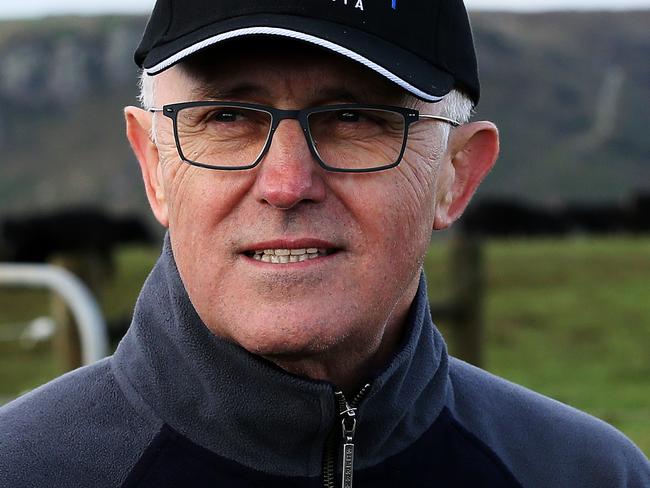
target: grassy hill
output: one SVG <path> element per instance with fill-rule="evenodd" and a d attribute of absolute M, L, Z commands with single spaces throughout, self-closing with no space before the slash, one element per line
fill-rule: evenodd
<path fill-rule="evenodd" d="M 480 193 L 518 196 L 540 201 L 619 199 L 640 188 L 650 189 L 650 139 L 646 133 L 650 123 L 647 101 L 650 97 L 650 39 L 647 35 L 650 11 L 520 14 L 476 11 L 472 16 L 482 73 L 484 95 L 477 116 L 496 121 L 501 130 L 503 143 L 502 157 Z M 137 73 L 131 59 L 146 19 L 138 17 L 88 17 L 0 22 L 0 140 L 0 208 L 4 214 L 84 203 L 106 204 L 114 209 L 147 212 L 138 170 L 123 135 L 122 106 L 135 103 Z"/>

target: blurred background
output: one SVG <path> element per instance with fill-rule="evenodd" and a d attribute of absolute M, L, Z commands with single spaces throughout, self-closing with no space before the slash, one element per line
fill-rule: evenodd
<path fill-rule="evenodd" d="M 449 231 L 435 234 L 426 265 L 434 319 L 447 338 L 452 353 L 504 377 L 596 415 L 624 431 L 646 454 L 650 453 L 650 136 L 650 35 L 650 0 L 622 1 L 468 0 L 481 68 L 483 95 L 477 117 L 495 121 L 501 130 L 502 152 L 499 162 L 480 189 L 462 222 Z M 153 1 L 3 1 L 0 5 L 0 263 L 49 263 L 66 268 L 80 278 L 97 298 L 113 348 L 125 331 L 139 290 L 159 252 L 162 232 L 150 217 L 137 164 L 124 137 L 122 107 L 137 103 L 137 71 L 131 59 Z M 0 283 L 0 405 L 82 363 L 84 354 L 69 306 L 49 290 Z"/>

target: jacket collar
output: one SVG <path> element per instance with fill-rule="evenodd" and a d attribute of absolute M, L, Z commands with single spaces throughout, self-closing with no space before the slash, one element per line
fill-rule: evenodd
<path fill-rule="evenodd" d="M 323 451 L 327 436 L 335 424 L 340 424 L 333 386 L 329 383 L 304 379 L 284 372 L 270 363 L 210 334 L 194 309 L 179 276 L 167 235 L 161 256 L 144 285 L 136 306 L 131 327 L 112 358 L 113 369 L 123 391 L 140 412 L 155 416 L 195 443 L 219 455 L 254 469 L 285 476 L 318 476 L 321 470 Z M 360 468 L 374 465 L 399 452 L 416 440 L 428 429 L 443 408 L 448 392 L 448 358 L 444 341 L 431 321 L 425 280 L 423 276 L 409 315 L 408 331 L 400 348 L 386 367 L 374 379 L 357 413 L 356 466 Z"/>

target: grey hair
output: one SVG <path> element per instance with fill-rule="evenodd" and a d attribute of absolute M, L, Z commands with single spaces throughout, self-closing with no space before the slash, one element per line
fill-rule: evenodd
<path fill-rule="evenodd" d="M 146 110 L 149 110 L 155 107 L 156 77 L 148 75 L 142 70 L 139 80 L 139 88 L 140 90 L 138 98 L 142 108 Z M 157 143 L 156 119 L 155 115 L 152 119 L 152 124 L 150 132 L 150 139 L 155 143 Z"/>
<path fill-rule="evenodd" d="M 441 115 L 459 122 L 463 124 L 468 122 L 473 114 L 474 110 L 474 103 L 465 93 L 457 89 L 453 89 L 450 93 L 445 96 L 439 103 L 441 104 Z"/>
<path fill-rule="evenodd" d="M 148 110 L 154 108 L 155 100 L 155 94 L 156 76 L 147 75 L 143 70 L 140 75 L 139 84 L 140 93 L 139 94 L 138 99 L 143 109 Z"/>
<path fill-rule="evenodd" d="M 438 110 L 439 115 L 456 121 L 462 124 L 468 123 L 474 111 L 474 103 L 465 93 L 457 89 L 452 89 L 441 101 L 436 103 L 439 105 Z M 442 132 L 442 141 L 447 145 L 451 134 L 452 126 L 448 124 L 439 124 L 438 126 Z"/>

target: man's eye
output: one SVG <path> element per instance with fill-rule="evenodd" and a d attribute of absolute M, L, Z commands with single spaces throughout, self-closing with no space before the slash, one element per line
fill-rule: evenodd
<path fill-rule="evenodd" d="M 225 123 L 230 122 L 237 122 L 243 115 L 239 113 L 234 111 L 218 111 L 220 112 L 215 112 L 210 115 L 209 119 L 216 122 L 221 122 Z"/>
<path fill-rule="evenodd" d="M 360 119 L 360 114 L 357 112 L 348 111 L 346 112 L 339 112 L 338 117 L 339 120 L 343 122 L 358 122 Z"/>

